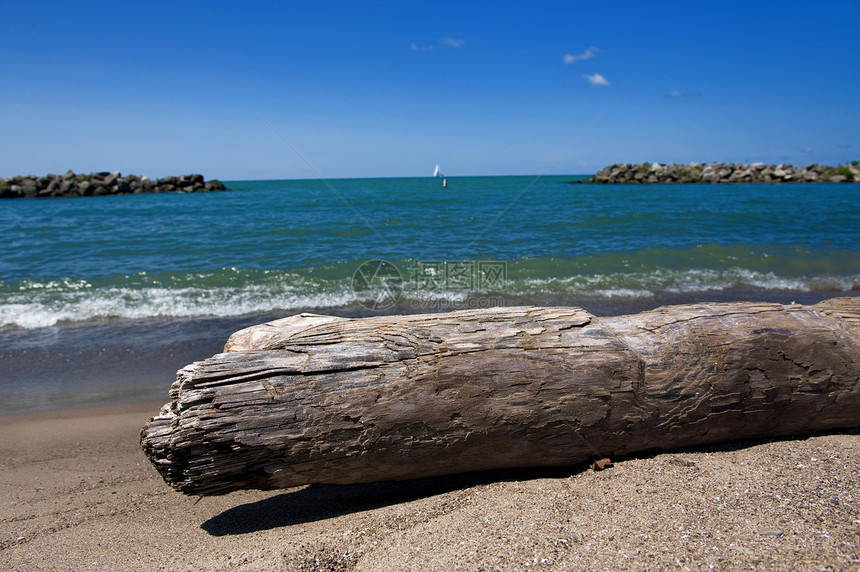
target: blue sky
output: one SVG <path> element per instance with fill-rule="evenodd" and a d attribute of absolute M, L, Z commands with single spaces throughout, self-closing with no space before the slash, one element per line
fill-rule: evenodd
<path fill-rule="evenodd" d="M 155 177 L 192 172 L 227 180 L 244 179 L 430 176 L 438 162 L 447 175 L 589 174 L 612 162 L 772 162 L 839 164 L 860 158 L 859 2 L 414 2 L 52 2 L 0 0 L 0 78 L 0 176 L 113 170 Z"/>

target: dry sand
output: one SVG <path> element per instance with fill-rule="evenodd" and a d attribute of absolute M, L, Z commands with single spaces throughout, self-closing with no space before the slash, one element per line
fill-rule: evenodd
<path fill-rule="evenodd" d="M 166 486 L 138 448 L 138 431 L 161 404 L 151 403 L 0 417 L 0 569 L 11 570 L 552 570 L 739 569 L 860 570 L 860 432 L 855 430 L 791 440 L 749 442 L 626 459 L 599 473 L 583 467 L 558 472 L 502 472 L 406 482 L 347 486 L 317 486 L 277 492 L 250 491 L 200 499 L 183 496 Z"/>

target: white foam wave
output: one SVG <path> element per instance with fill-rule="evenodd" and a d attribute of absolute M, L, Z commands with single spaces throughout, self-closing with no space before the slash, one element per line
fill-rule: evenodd
<path fill-rule="evenodd" d="M 657 292 L 680 294 L 696 292 L 722 291 L 732 289 L 754 289 L 795 292 L 849 292 L 860 288 L 860 275 L 848 276 L 783 277 L 771 272 L 765 273 L 739 268 L 718 271 L 709 269 L 679 270 L 658 269 L 647 273 L 625 273 L 580 275 L 563 278 L 537 278 L 510 281 L 506 292 L 523 296 L 544 293 L 552 293 L 607 297 L 641 298 L 653 296 Z"/>
<path fill-rule="evenodd" d="M 168 289 L 164 288 L 146 288 L 142 289 L 116 288 L 76 293 L 67 292 L 60 296 L 35 296 L 30 292 L 27 300 L 8 300 L 0 305 L 0 326 L 16 326 L 29 329 L 47 327 L 63 322 L 72 322 L 111 318 L 134 319 L 161 317 L 230 316 L 267 311 L 344 306 L 355 300 L 350 290 L 342 287 L 323 292 L 310 292 L 294 291 L 288 288 L 272 289 L 258 284 L 240 289 L 228 288 L 207 289 L 199 288 Z"/>
<path fill-rule="evenodd" d="M 164 317 L 230 316 L 271 311 L 299 311 L 310 308 L 337 308 L 355 304 L 356 300 L 348 279 L 311 281 L 298 275 L 284 274 L 273 276 L 263 273 L 261 277 L 243 282 L 242 278 L 227 284 L 193 286 L 194 276 L 184 280 L 182 285 L 164 286 L 154 280 L 148 283 L 118 286 L 98 286 L 83 281 L 27 282 L 0 292 L 0 326 L 14 326 L 31 329 L 53 326 L 59 323 L 111 319 L 138 319 Z M 800 292 L 847 292 L 860 289 L 860 275 L 844 276 L 788 277 L 740 268 L 723 270 L 675 270 L 661 269 L 640 273 L 613 273 L 544 278 L 511 278 L 492 291 L 416 287 L 406 280 L 399 302 L 416 308 L 456 308 L 503 304 L 505 296 L 527 297 L 536 295 L 583 296 L 630 299 L 653 297 L 659 293 L 679 294 L 737 289 L 755 289 Z M 210 276 L 200 276 L 201 283 Z"/>
<path fill-rule="evenodd" d="M 600 297 L 610 298 L 644 298 L 653 297 L 654 293 L 650 290 L 644 289 L 614 288 L 609 289 L 599 289 L 594 291 L 593 293 Z"/>

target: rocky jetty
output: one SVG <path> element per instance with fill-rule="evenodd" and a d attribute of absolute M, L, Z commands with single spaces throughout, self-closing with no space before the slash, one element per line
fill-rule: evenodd
<path fill-rule="evenodd" d="M 788 164 L 768 165 L 763 163 L 741 164 L 714 163 L 710 164 L 693 163 L 681 164 L 642 163 L 638 164 L 614 164 L 606 167 L 582 183 L 632 184 L 665 183 L 774 183 L 847 182 L 860 181 L 860 164 L 856 161 L 849 164 L 837 167 L 814 164 L 803 167 L 794 167 Z"/>
<path fill-rule="evenodd" d="M 48 175 L 43 177 L 31 176 L 18 176 L 6 179 L 0 178 L 0 198 L 70 197 L 149 193 L 222 191 L 227 189 L 218 179 L 205 181 L 203 176 L 198 174 L 165 177 L 161 179 L 151 179 L 145 176 L 140 177 L 133 175 L 122 176 L 119 172 L 104 172 L 85 174 L 76 174 L 71 170 L 62 175 Z"/>

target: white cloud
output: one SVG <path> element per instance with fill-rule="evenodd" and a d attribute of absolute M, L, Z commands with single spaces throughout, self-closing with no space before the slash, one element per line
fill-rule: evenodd
<path fill-rule="evenodd" d="M 586 49 L 583 53 L 579 54 L 566 54 L 562 57 L 565 64 L 572 64 L 581 61 L 591 59 L 597 55 L 600 50 L 598 48 L 591 46 Z"/>
<path fill-rule="evenodd" d="M 595 85 L 608 86 L 612 84 L 608 81 L 605 77 L 598 73 L 590 75 L 584 74 L 582 77 L 586 79 L 590 84 Z"/>
<path fill-rule="evenodd" d="M 693 98 L 702 95 L 698 92 L 682 92 L 678 90 L 673 90 L 666 96 L 674 99 L 678 99 Z"/>
<path fill-rule="evenodd" d="M 447 36 L 438 40 L 435 45 L 419 45 L 415 43 L 410 43 L 410 48 L 412 51 L 425 52 L 433 51 L 437 46 L 445 47 L 458 48 L 462 47 L 465 43 L 464 39 Z"/>

